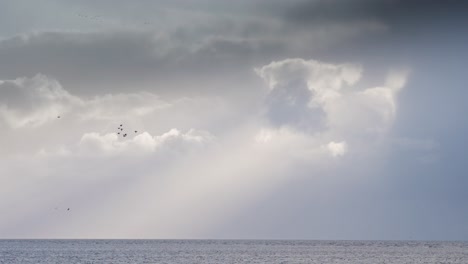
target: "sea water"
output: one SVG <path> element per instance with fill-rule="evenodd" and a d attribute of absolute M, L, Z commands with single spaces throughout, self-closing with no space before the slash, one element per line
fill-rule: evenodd
<path fill-rule="evenodd" d="M 0 263 L 324 263 L 367 263 L 371 264 L 386 263 L 468 263 L 468 242 L 375 241 L 305 241 L 283 240 L 0 240 Z"/>

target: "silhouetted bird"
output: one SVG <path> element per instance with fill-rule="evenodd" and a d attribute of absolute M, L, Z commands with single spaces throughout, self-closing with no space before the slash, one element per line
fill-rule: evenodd
<path fill-rule="evenodd" d="M 124 134 L 123 137 L 126 137 L 127 135 L 128 134 Z"/>
<path fill-rule="evenodd" d="M 120 132 L 116 133 L 119 134 L 120 134 Z"/>
<path fill-rule="evenodd" d="M 57 116 L 57 118 L 60 118 L 60 116 Z"/>
<path fill-rule="evenodd" d="M 71 210 L 69 209 L 71 208 L 67 208 L 67 211 Z"/>
<path fill-rule="evenodd" d="M 122 124 L 119 125 L 122 126 Z"/>
<path fill-rule="evenodd" d="M 135 133 L 137 133 L 137 130 L 135 130 Z"/>

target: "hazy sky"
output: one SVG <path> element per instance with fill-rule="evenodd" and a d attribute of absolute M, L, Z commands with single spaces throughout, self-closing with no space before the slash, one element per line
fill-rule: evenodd
<path fill-rule="evenodd" d="M 241 238 L 270 239 L 391 239 L 468 240 L 468 170 L 466 166 L 468 93 L 466 88 L 468 52 L 468 4 L 463 1 L 382 0 L 328 1 L 320 0 L 160 1 L 86 0 L 76 1 L 48 0 L 42 1 L 0 0 L 0 238 Z"/>

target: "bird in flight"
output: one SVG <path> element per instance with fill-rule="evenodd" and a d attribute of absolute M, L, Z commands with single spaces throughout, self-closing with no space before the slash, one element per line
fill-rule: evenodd
<path fill-rule="evenodd" d="M 116 134 L 120 135 L 122 131 L 122 136 L 125 137 L 127 136 L 127 133 L 123 134 L 123 129 L 124 131 L 123 126 L 123 124 L 119 124 L 121 125 L 116 129 L 121 130 Z M 134 130 L 134 133 L 138 133 L 138 130 Z"/>

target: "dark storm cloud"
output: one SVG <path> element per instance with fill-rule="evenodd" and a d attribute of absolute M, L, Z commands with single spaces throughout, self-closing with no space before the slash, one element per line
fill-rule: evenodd
<path fill-rule="evenodd" d="M 382 0 L 378 1 L 368 0 L 353 0 L 349 1 L 329 0 L 317 0 L 313 1 L 303 1 L 290 7 L 285 13 L 285 20 L 298 24 L 307 23 L 314 23 L 326 21 L 333 22 L 346 22 L 364 20 L 376 20 L 392 24 L 397 24 L 409 26 L 414 23 L 422 23 L 426 24 L 436 22 L 441 19 L 452 19 L 464 16 L 468 8 L 468 3 L 465 1 L 449 0 L 445 1 L 429 0 Z"/>
<path fill-rule="evenodd" d="M 252 69 L 270 62 L 291 57 L 303 57 L 308 58 L 318 55 L 314 51 L 321 47 L 327 47 L 334 43 L 346 43 L 350 36 L 365 34 L 374 30 L 359 25 L 323 31 L 318 24 L 306 31 L 286 25 L 279 14 L 300 6 L 301 1 L 294 1 L 286 4 L 282 1 L 258 1 L 220 2 L 207 0 L 195 3 L 190 1 L 145 1 L 133 4 L 122 1 L 104 1 L 97 3 L 89 1 L 81 1 L 70 4 L 49 2 L 59 13 L 63 13 L 63 23 L 73 25 L 76 31 L 56 30 L 44 30 L 48 25 L 39 25 L 23 32 L 15 37 L 7 38 L 0 42 L 0 79 L 13 79 L 23 76 L 33 76 L 39 73 L 56 78 L 69 90 L 77 94 L 91 95 L 132 90 L 190 90 L 194 93 L 216 89 L 223 83 L 223 89 L 228 90 L 225 83 L 236 85 L 239 79 L 254 78 Z M 76 16 L 82 13 L 92 16 L 99 15 L 104 20 L 114 21 L 116 25 L 124 28 L 97 28 L 93 30 Z M 149 28 L 139 28 L 145 19 L 154 24 Z M 21 11 L 23 7 L 11 3 L 12 7 Z M 196 91 L 190 88 L 196 82 Z M 19 17 L 21 21 L 29 20 L 25 17 Z M 108 8 L 112 3 L 113 9 Z"/>

